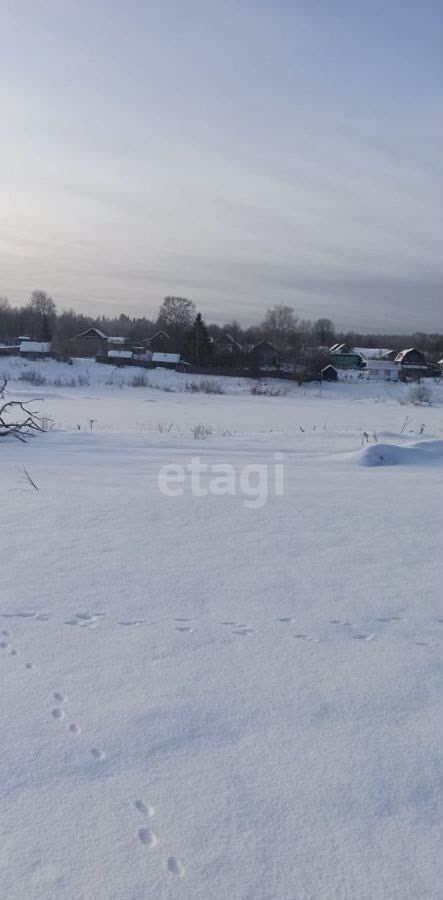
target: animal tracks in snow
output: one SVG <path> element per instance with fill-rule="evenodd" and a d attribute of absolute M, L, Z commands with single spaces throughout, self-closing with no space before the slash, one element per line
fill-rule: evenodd
<path fill-rule="evenodd" d="M 93 747 L 92 749 L 91 747 L 91 753 L 95 760 L 100 761 L 101 761 L 105 760 L 106 756 L 105 752 L 101 749 L 97 747 Z"/>
<path fill-rule="evenodd" d="M 51 715 L 53 719 L 60 722 L 64 720 L 67 715 L 63 706 L 67 701 L 67 697 L 62 691 L 53 691 L 53 698 L 59 705 L 55 707 L 51 710 Z M 81 730 L 80 726 L 76 722 L 71 722 L 68 727 L 69 733 L 73 735 L 76 735 L 80 734 Z"/>
<path fill-rule="evenodd" d="M 138 829 L 137 836 L 141 844 L 148 848 L 154 848 L 158 842 L 157 834 L 149 827 L 143 826 Z M 146 804 L 140 799 L 134 802 L 134 805 L 138 812 L 142 813 L 142 815 L 152 818 L 155 811 L 153 807 Z"/>
<path fill-rule="evenodd" d="M 185 869 L 183 865 L 179 859 L 173 856 L 169 856 L 167 860 L 167 869 L 170 874 L 178 877 L 182 877 L 185 873 Z"/>
<path fill-rule="evenodd" d="M 54 704 L 50 710 L 50 715 L 54 722 L 63 723 L 66 718 L 66 712 L 69 705 L 67 695 L 61 690 L 52 690 L 51 699 Z M 140 845 L 148 850 L 154 849 L 159 842 L 156 831 L 146 824 L 142 824 L 137 829 L 137 838 Z M 171 855 L 164 860 L 163 864 L 166 871 L 172 876 L 182 878 L 185 873 L 185 868 L 178 858 Z M 136 811 L 142 816 L 150 820 L 155 816 L 155 808 L 141 799 L 136 799 L 133 804 Z M 70 620 L 70 624 L 74 624 L 78 627 L 88 627 L 98 616 L 86 612 L 76 614 L 74 618 Z M 10 648 L 9 640 L 11 635 L 8 629 L 2 629 L 1 634 L 0 648 L 15 656 L 19 652 L 14 648 Z M 175 618 L 176 628 L 181 631 L 194 631 L 193 620 Z M 98 746 L 92 746 L 89 751 L 95 762 L 103 762 L 106 758 L 106 753 Z M 81 728 L 77 723 L 71 721 L 67 727 L 68 733 L 73 736 L 81 735 Z M 36 618 L 36 614 L 18 613 L 14 616 L 25 618 Z M 27 670 L 33 670 L 33 663 L 29 661 L 24 664 Z M 132 621 L 126 624 L 142 624 L 142 620 Z M 247 633 L 252 633 L 252 630 L 242 626 L 243 630 Z"/>
<path fill-rule="evenodd" d="M 141 813 L 150 817 L 154 816 L 155 810 L 153 806 L 145 804 L 142 800 L 136 800 L 134 803 L 135 808 Z"/>
<path fill-rule="evenodd" d="M 63 703 L 67 700 L 66 696 L 60 692 L 57 691 L 53 693 L 53 695 L 54 699 L 58 702 Z"/>
<path fill-rule="evenodd" d="M 159 840 L 155 831 L 151 828 L 147 826 L 138 827 L 137 836 L 139 841 L 145 848 L 152 849 L 158 844 Z M 185 868 L 178 858 L 174 856 L 168 856 L 164 864 L 166 869 L 172 875 L 178 877 L 183 877 L 185 873 Z M 135 809 L 144 816 L 151 818 L 156 814 L 154 807 L 146 803 L 141 799 L 137 799 L 134 803 Z"/>
<path fill-rule="evenodd" d="M 143 827 L 138 830 L 138 837 L 140 842 L 145 846 L 149 848 L 153 848 L 158 842 L 157 836 L 152 830 L 148 828 Z"/>
<path fill-rule="evenodd" d="M 185 617 L 176 617 L 173 619 L 175 630 L 182 633 L 190 633 L 194 631 L 196 627 L 195 620 Z"/>
<path fill-rule="evenodd" d="M 97 621 L 106 616 L 107 613 L 101 612 L 90 613 L 89 611 L 81 611 L 76 613 L 69 619 L 65 620 L 65 624 L 76 626 L 80 628 L 95 628 Z"/>

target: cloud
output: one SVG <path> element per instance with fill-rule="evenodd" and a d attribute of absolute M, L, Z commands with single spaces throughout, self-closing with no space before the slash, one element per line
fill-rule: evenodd
<path fill-rule="evenodd" d="M 69 6 L 69 29 L 55 8 L 49 21 L 33 22 L 32 4 L 27 21 L 16 18 L 5 60 L 13 75 L 0 130 L 0 165 L 6 187 L 2 203 L 1 292 L 20 302 L 37 283 L 52 292 L 59 303 L 97 312 L 124 308 L 129 314 L 153 314 L 165 293 L 187 294 L 197 302 L 208 319 L 260 320 L 267 306 L 280 301 L 291 303 L 302 317 L 331 316 L 340 327 L 409 329 L 438 329 L 440 320 L 441 251 L 437 242 L 443 222 L 438 187 L 441 182 L 436 105 L 429 72 L 417 66 L 412 89 L 403 95 L 400 80 L 407 75 L 392 29 L 382 48 L 375 20 L 368 20 L 365 56 L 371 71 L 362 73 L 358 57 L 358 28 L 354 16 L 332 22 L 327 10 L 297 12 L 283 4 L 273 20 L 260 4 L 254 17 L 230 4 L 225 19 L 201 4 L 192 4 L 190 19 L 176 19 L 180 7 L 171 0 L 147 22 L 137 4 L 126 12 L 117 4 L 104 24 L 93 50 L 88 25 L 99 26 L 99 8 Z M 415 26 L 429 39 L 429 27 L 408 19 L 401 27 L 402 40 L 410 47 Z M 18 70 L 13 48 L 19 34 L 27 64 Z M 323 28 L 332 27 L 338 43 L 330 48 Z M 324 70 L 313 72 L 319 59 L 324 59 Z"/>

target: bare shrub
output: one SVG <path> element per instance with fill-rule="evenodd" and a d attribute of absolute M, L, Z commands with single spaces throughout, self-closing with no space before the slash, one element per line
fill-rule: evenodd
<path fill-rule="evenodd" d="M 135 387 L 133 388 L 142 387 L 146 387 L 148 383 L 146 376 L 142 373 L 140 374 L 134 375 L 130 382 L 130 386 Z"/>
<path fill-rule="evenodd" d="M 191 432 L 195 439 L 203 439 L 211 435 L 213 431 L 212 426 L 207 426 L 200 424 L 198 424 L 191 427 Z"/>
<path fill-rule="evenodd" d="M 208 394 L 224 394 L 224 391 L 219 381 L 212 379 L 202 379 L 200 383 L 200 388 L 201 392 Z"/>
<path fill-rule="evenodd" d="M 54 420 L 47 416 L 42 416 L 39 420 L 41 427 L 41 429 L 45 432 L 51 431 L 55 429 L 55 424 Z"/>
<path fill-rule="evenodd" d="M 194 380 L 185 382 L 185 391 L 193 393 L 220 394 L 224 394 L 224 391 L 219 381 L 212 379 L 203 379 L 199 381 Z"/>
<path fill-rule="evenodd" d="M 432 392 L 426 385 L 422 384 L 418 384 L 410 386 L 407 397 L 409 403 L 416 405 L 425 404 L 430 404 L 432 397 Z"/>
<path fill-rule="evenodd" d="M 174 426 L 173 423 L 169 423 L 160 421 L 159 423 L 158 421 L 156 428 L 159 433 L 170 433 L 170 432 Z"/>
<path fill-rule="evenodd" d="M 32 384 L 34 386 L 40 386 L 46 384 L 46 378 L 39 372 L 35 370 L 29 370 L 21 373 L 18 380 L 28 383 Z"/>
<path fill-rule="evenodd" d="M 288 392 L 288 389 L 284 387 L 272 386 L 258 382 L 251 385 L 250 393 L 255 396 L 272 396 L 270 397 L 286 396 Z"/>

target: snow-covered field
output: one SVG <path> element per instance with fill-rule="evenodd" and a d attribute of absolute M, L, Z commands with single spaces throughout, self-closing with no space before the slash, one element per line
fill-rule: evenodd
<path fill-rule="evenodd" d="M 1 564 L 0 672 L 2 708 L 0 890 L 2 900 L 424 900 L 440 897 L 439 840 L 440 649 L 443 630 L 441 555 L 443 456 L 443 386 L 432 384 L 432 406 L 405 406 L 407 386 L 378 384 L 285 385 L 287 396 L 252 396 L 247 380 L 218 379 L 223 395 L 185 392 L 185 383 L 198 378 L 157 371 L 144 373 L 152 386 L 130 387 L 137 369 L 112 370 L 89 361 L 67 364 L 0 360 L 11 398 L 41 397 L 36 405 L 51 430 L 24 445 L 10 439 L 0 444 Z M 169 497 L 159 489 L 159 472 L 170 463 L 181 475 Z M 223 466 L 234 474 L 235 491 L 214 493 Z M 17 379 L 26 369 L 41 372 L 46 382 L 38 387 Z M 203 467 L 197 497 L 188 465 L 196 456 Z M 283 467 L 283 486 L 276 491 L 276 466 Z M 24 466 L 39 490 L 26 480 Z"/>

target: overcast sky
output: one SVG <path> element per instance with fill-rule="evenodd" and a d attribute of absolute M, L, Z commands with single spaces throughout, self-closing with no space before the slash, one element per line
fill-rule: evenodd
<path fill-rule="evenodd" d="M 176 294 L 193 299 L 208 321 L 258 321 L 274 302 L 289 303 L 302 318 L 331 317 L 339 327 L 387 331 L 442 330 L 441 304 L 442 234 L 440 108 L 443 4 L 437 0 L 139 0 L 0 0 L 0 294 L 23 303 L 33 288 L 47 289 L 59 305 L 83 311 L 154 316 L 164 294 Z"/>

